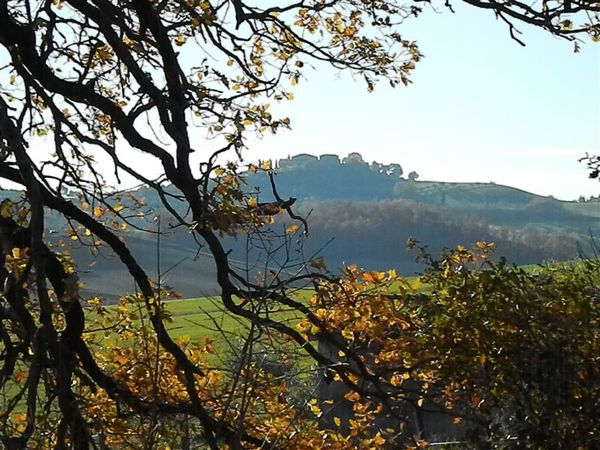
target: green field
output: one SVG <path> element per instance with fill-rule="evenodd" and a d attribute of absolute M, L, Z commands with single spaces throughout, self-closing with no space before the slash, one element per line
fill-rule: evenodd
<path fill-rule="evenodd" d="M 204 297 L 191 299 L 169 300 L 164 302 L 166 313 L 164 320 L 165 327 L 173 339 L 181 338 L 202 345 L 208 337 L 215 350 L 215 359 L 220 360 L 226 359 L 231 355 L 236 353 L 250 334 L 251 324 L 249 320 L 227 311 L 219 297 Z M 109 318 L 101 319 L 92 307 L 86 308 L 87 332 L 94 335 L 94 345 L 108 347 L 119 346 L 118 336 L 113 333 L 105 332 L 102 328 L 114 325 Z M 267 316 L 276 321 L 294 327 L 301 317 L 300 313 L 292 309 L 270 302 L 262 304 L 257 301 L 261 317 Z M 125 306 L 130 312 L 130 316 L 137 324 L 141 321 L 147 321 L 148 317 L 144 306 L 136 303 L 130 303 Z M 310 290 L 294 292 L 293 298 L 302 303 L 306 304 L 311 294 Z M 108 305 L 104 308 L 112 318 L 119 305 Z M 263 338 L 267 331 L 263 330 Z"/>

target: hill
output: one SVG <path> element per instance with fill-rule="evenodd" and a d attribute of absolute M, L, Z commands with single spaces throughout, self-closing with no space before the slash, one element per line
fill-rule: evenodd
<path fill-rule="evenodd" d="M 297 210 L 310 217 L 310 234 L 302 243 L 302 253 L 292 256 L 307 259 L 323 255 L 330 270 L 335 271 L 349 262 L 370 269 L 396 268 L 399 273 L 412 276 L 420 267 L 405 247 L 408 238 L 416 239 L 427 245 L 435 256 L 444 246 L 469 245 L 479 240 L 495 242 L 500 255 L 517 264 L 533 264 L 549 260 L 563 260 L 578 257 L 581 248 L 589 248 L 590 236 L 600 234 L 600 202 L 567 202 L 492 183 L 460 183 L 420 181 L 414 172 L 405 177 L 400 164 L 367 163 L 356 152 L 341 160 L 335 155 L 314 156 L 305 154 L 273 162 L 280 196 L 297 198 Z M 177 229 L 166 232 L 158 248 L 157 235 L 131 230 L 125 236 L 133 254 L 153 279 L 158 277 L 157 252 L 160 251 L 162 282 L 174 287 L 185 297 L 209 296 L 217 291 L 212 260 L 202 250 L 186 230 Z M 65 239 L 70 245 L 68 251 L 75 254 L 87 294 L 97 294 L 113 299 L 120 294 L 134 289 L 120 264 L 109 253 L 103 252 L 94 258 L 87 249 Z M 241 266 L 250 264 L 252 274 L 267 270 L 274 260 L 289 258 L 288 246 L 268 254 L 246 235 L 224 240 L 232 258 Z M 273 200 L 269 181 L 264 173 L 245 173 L 247 189 L 259 192 L 259 201 Z M 142 187 L 133 193 L 145 203 L 144 210 L 153 214 L 161 212 L 160 201 L 152 190 Z M 52 229 L 48 236 L 53 241 L 64 239 L 63 223 L 51 214 L 46 224 Z M 3 197 L 15 198 L 20 193 L 4 190 Z M 272 231 L 282 231 L 286 224 L 276 223 Z"/>

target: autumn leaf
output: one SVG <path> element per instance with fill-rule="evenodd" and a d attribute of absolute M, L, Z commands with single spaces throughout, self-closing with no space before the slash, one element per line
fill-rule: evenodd
<path fill-rule="evenodd" d="M 344 395 L 344 398 L 348 401 L 353 402 L 353 403 L 358 401 L 360 398 L 360 394 L 359 394 L 355 391 L 351 391 Z"/>
<path fill-rule="evenodd" d="M 6 218 L 10 217 L 13 213 L 14 208 L 13 204 L 10 200 L 6 199 L 0 203 L 0 215 L 2 218 Z"/>
<path fill-rule="evenodd" d="M 113 52 L 109 45 L 104 44 L 96 50 L 96 56 L 100 59 L 104 61 L 110 60 L 113 55 Z"/>
<path fill-rule="evenodd" d="M 26 379 L 27 377 L 27 373 L 21 370 L 20 370 L 16 372 L 15 371 L 14 378 L 15 382 L 19 383 Z"/>
<path fill-rule="evenodd" d="M 286 232 L 287 234 L 291 234 L 298 230 L 299 226 L 297 224 L 293 224 L 288 227 L 287 226 Z"/>
<path fill-rule="evenodd" d="M 228 194 L 228 190 L 227 189 L 224 185 L 221 184 L 217 186 L 215 190 L 219 195 L 224 196 Z"/>
<path fill-rule="evenodd" d="M 386 280 L 386 273 L 384 272 L 365 272 L 362 276 L 364 280 L 368 283 L 376 284 L 380 284 Z"/>
<path fill-rule="evenodd" d="M 378 432 L 375 437 L 374 437 L 372 442 L 379 448 L 379 447 L 383 446 L 386 442 L 386 440 L 382 437 L 380 433 Z"/>
<path fill-rule="evenodd" d="M 27 421 L 27 415 L 24 413 L 18 413 L 13 415 L 13 419 L 14 419 L 16 423 L 23 423 Z"/>

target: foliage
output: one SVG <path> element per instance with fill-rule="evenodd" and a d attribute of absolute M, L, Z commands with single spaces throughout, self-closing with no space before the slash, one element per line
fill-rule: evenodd
<path fill-rule="evenodd" d="M 261 7 L 238 0 L 95 0 L 10 0 L 0 2 L 0 48 L 7 63 L 0 66 L 0 177 L 25 189 L 21 202 L 5 201 L 0 208 L 0 318 L 1 357 L 0 384 L 7 395 L 0 419 L 0 439 L 6 449 L 41 447 L 86 449 L 92 447 L 141 448 L 205 446 L 211 448 L 377 448 L 385 444 L 387 436 L 372 427 L 374 416 L 387 406 L 386 394 L 374 397 L 357 383 L 362 377 L 381 395 L 386 385 L 399 387 L 401 381 L 377 373 L 402 351 L 401 368 L 424 356 L 425 347 L 400 347 L 403 327 L 419 317 L 392 316 L 377 287 L 365 308 L 384 312 L 394 321 L 358 321 L 352 330 L 353 310 L 340 311 L 340 317 L 309 308 L 291 294 L 313 283 L 324 296 L 329 290 L 352 299 L 364 289 L 358 279 L 377 285 L 394 275 L 363 274 L 353 268 L 341 282 L 328 277 L 323 262 L 301 253 L 308 223 L 293 212 L 294 200 L 278 196 L 270 163 L 248 164 L 241 161 L 246 134 L 264 134 L 290 127 L 289 118 L 272 116 L 269 103 L 292 101 L 294 89 L 312 63 L 350 71 L 372 89 L 379 80 L 406 85 L 421 55 L 417 45 L 399 33 L 399 25 L 422 10 L 417 4 L 377 0 L 300 1 Z M 250 323 L 244 344 L 249 355 L 233 374 L 206 364 L 211 344 L 176 341 L 167 331 L 161 274 L 153 282 L 129 250 L 124 234 L 131 227 L 157 233 L 141 202 L 110 187 L 123 181 L 140 183 L 155 191 L 169 214 L 166 226 L 187 229 L 213 259 L 223 307 Z M 253 364 L 252 348 L 265 340 L 276 349 L 283 343 L 303 349 L 315 362 L 327 367 L 357 392 L 354 422 L 349 436 L 320 428 L 317 421 L 287 401 L 288 383 Z M 95 342 L 82 304 L 76 263 L 45 235 L 49 209 L 69 222 L 69 241 L 88 247 L 93 254 L 109 248 L 135 283 L 137 292 L 112 311 L 96 310 L 97 326 L 117 338 Z M 577 43 L 576 36 L 598 37 L 598 7 L 586 1 L 556 2 L 529 5 L 491 1 L 468 1 L 491 11 L 506 22 L 514 39 L 514 22 L 526 22 Z M 321 337 L 353 361 L 349 366 L 321 354 L 309 337 L 277 317 L 286 308 L 306 317 Z M 233 265 L 221 237 L 243 235 L 265 257 L 257 280 L 250 260 L 242 269 Z M 243 171 L 268 173 L 274 200 L 266 204 L 243 188 Z M 387 339 L 371 362 L 355 352 L 360 333 L 376 337 L 380 330 Z M 295 222 L 280 233 L 264 228 L 283 213 Z M 418 372 L 422 383 L 444 372 L 432 369 Z M 311 410 L 318 414 L 317 400 L 310 400 Z M 455 270 L 451 263 L 444 276 L 449 277 Z M 143 310 L 147 320 L 133 320 Z M 471 254 L 461 249 L 452 258 Z M 286 248 L 283 259 L 277 248 Z"/>
<path fill-rule="evenodd" d="M 587 239 L 582 235 L 533 227 L 500 225 L 499 221 L 482 219 L 483 213 L 471 214 L 450 208 L 402 200 L 395 201 L 365 202 L 311 203 L 306 209 L 311 211 L 311 230 L 320 238 L 319 242 L 306 244 L 306 248 L 315 249 L 330 237 L 336 238 L 320 252 L 327 258 L 331 267 L 336 268 L 343 265 L 343 261 L 350 261 L 362 267 L 372 269 L 384 267 L 402 268 L 404 274 L 418 273 L 422 268 L 406 250 L 403 243 L 408 235 L 422 242 L 427 242 L 431 252 L 438 253 L 444 247 L 449 247 L 479 239 L 496 243 L 499 253 L 518 265 L 537 263 L 542 261 L 571 259 L 578 256 L 576 241 Z M 534 219 L 524 211 L 520 211 L 513 216 Z M 508 212 L 498 209 L 499 215 L 508 216 Z"/>
<path fill-rule="evenodd" d="M 438 261 L 431 259 L 423 247 L 419 255 L 429 261 L 429 270 L 421 277 L 422 291 L 396 277 L 394 272 L 363 272 L 353 266 L 348 268 L 344 278 L 336 283 L 321 283 L 311 305 L 327 330 L 338 331 L 347 350 L 340 352 L 340 363 L 365 366 L 378 388 L 368 394 L 380 401 L 415 404 L 453 415 L 456 423 L 466 421 L 467 438 L 479 448 L 546 448 L 553 445 L 562 448 L 594 448 L 600 438 L 597 417 L 600 395 L 599 373 L 600 311 L 598 300 L 598 262 L 591 261 L 527 270 L 489 261 L 492 244 L 480 242 L 472 252 L 460 246 L 448 252 Z M 305 320 L 298 326 L 303 332 L 318 335 L 321 330 Z"/>

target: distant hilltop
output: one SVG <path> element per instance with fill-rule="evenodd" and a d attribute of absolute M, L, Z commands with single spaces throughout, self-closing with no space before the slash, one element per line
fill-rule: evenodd
<path fill-rule="evenodd" d="M 271 165 L 275 170 L 278 190 L 281 195 L 295 197 L 300 202 L 327 201 L 369 201 L 403 199 L 434 205 L 471 208 L 477 206 L 493 206 L 522 207 L 530 202 L 541 203 L 550 198 L 541 196 L 518 189 L 493 183 L 465 182 L 421 181 L 416 170 L 406 173 L 400 163 L 385 164 L 365 161 L 360 153 L 354 152 L 342 158 L 334 154 L 323 154 L 319 156 L 304 153 L 277 160 L 270 160 Z M 259 174 L 247 174 L 249 185 L 259 189 L 264 200 L 270 196 L 270 187 L 266 175 Z"/>
<path fill-rule="evenodd" d="M 309 168 L 318 165 L 323 167 L 334 168 L 342 165 L 359 167 L 362 166 L 367 167 L 372 171 L 376 173 L 397 178 L 401 178 L 403 173 L 403 169 L 400 164 L 395 163 L 389 164 L 382 164 L 375 161 L 371 163 L 366 162 L 360 153 L 356 152 L 352 152 L 345 157 L 340 159 L 339 155 L 333 154 L 323 154 L 319 156 L 306 153 L 290 156 L 286 159 L 272 161 L 274 168 L 285 171 Z M 417 172 L 411 172 L 408 177 L 418 178 Z"/>

